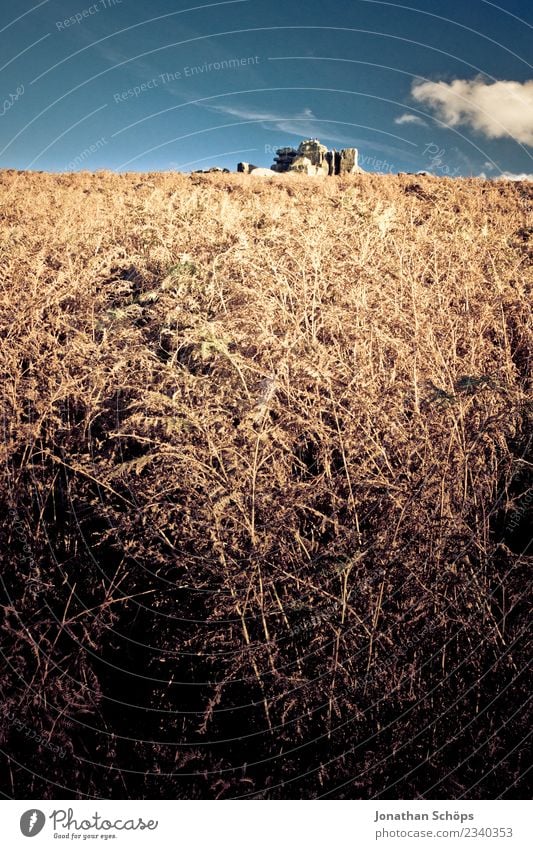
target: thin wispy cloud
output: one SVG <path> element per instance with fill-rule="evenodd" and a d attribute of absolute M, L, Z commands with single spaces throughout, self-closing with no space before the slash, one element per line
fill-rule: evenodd
<path fill-rule="evenodd" d="M 309 107 L 297 112 L 286 116 L 265 110 L 227 105 L 213 105 L 207 104 L 206 108 L 215 112 L 237 118 L 241 120 L 257 122 L 266 130 L 304 137 L 318 137 L 322 140 L 331 141 L 348 145 L 352 142 L 351 138 L 340 133 L 330 127 L 327 120 L 320 120 Z"/>
<path fill-rule="evenodd" d="M 412 95 L 417 102 L 424 104 L 433 110 L 437 118 L 450 127 L 455 127 L 461 125 L 468 126 L 490 139 L 502 138 L 510 136 L 522 144 L 533 146 L 533 80 L 522 82 L 506 80 L 492 82 L 479 78 L 471 80 L 457 79 L 449 83 L 443 82 L 419 81 L 412 85 Z"/>

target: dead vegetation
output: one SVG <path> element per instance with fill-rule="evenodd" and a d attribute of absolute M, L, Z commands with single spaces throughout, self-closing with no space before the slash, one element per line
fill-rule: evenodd
<path fill-rule="evenodd" d="M 471 798 L 524 793 L 526 720 L 525 641 L 531 478 L 531 185 L 364 175 L 327 181 L 281 176 L 264 183 L 238 175 L 0 174 L 2 439 L 3 681 L 4 793 L 20 797 L 306 797 Z M 38 731 L 44 742 L 36 744 L 6 718 L 9 713 Z M 50 741 L 61 747 L 63 758 L 50 753 Z"/>

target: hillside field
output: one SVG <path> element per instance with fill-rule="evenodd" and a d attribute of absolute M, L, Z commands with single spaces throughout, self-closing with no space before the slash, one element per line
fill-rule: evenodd
<path fill-rule="evenodd" d="M 525 797 L 528 759 L 527 613 L 533 490 L 532 318 L 532 183 L 371 174 L 322 179 L 283 174 L 268 180 L 238 174 L 53 174 L 4 171 L 0 173 L 0 335 L 1 409 L 0 526 L 3 671 L 0 702 L 3 793 L 18 798 L 466 798 Z"/>

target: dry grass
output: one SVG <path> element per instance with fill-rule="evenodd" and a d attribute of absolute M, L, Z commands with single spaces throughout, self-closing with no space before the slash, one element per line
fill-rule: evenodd
<path fill-rule="evenodd" d="M 239 175 L 32 175 L 0 174 L 2 439 L 1 508 L 12 511 L 3 527 L 5 615 L 3 638 L 8 665 L 1 702 L 68 752 L 60 761 L 5 723 L 12 753 L 4 785 L 9 795 L 223 797 L 265 792 L 267 796 L 489 796 L 520 791 L 525 727 L 524 636 L 531 446 L 531 185 L 365 175 L 323 181 L 281 176 L 266 183 Z"/>

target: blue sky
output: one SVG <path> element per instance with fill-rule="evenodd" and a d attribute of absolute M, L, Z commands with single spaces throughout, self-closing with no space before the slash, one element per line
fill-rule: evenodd
<path fill-rule="evenodd" d="M 269 167 L 277 146 L 296 145 L 302 138 L 317 137 L 330 147 L 358 147 L 362 168 L 371 171 L 425 170 L 448 175 L 533 174 L 533 8 L 529 0 L 405 0 L 338 0 L 330 4 L 317 0 L 290 3 L 279 0 L 153 0 L 148 4 L 133 0 L 22 0 L 15 5 L 4 4 L 0 16 L 0 167 L 39 170 L 191 170 L 217 165 L 234 170 L 239 159 Z"/>

